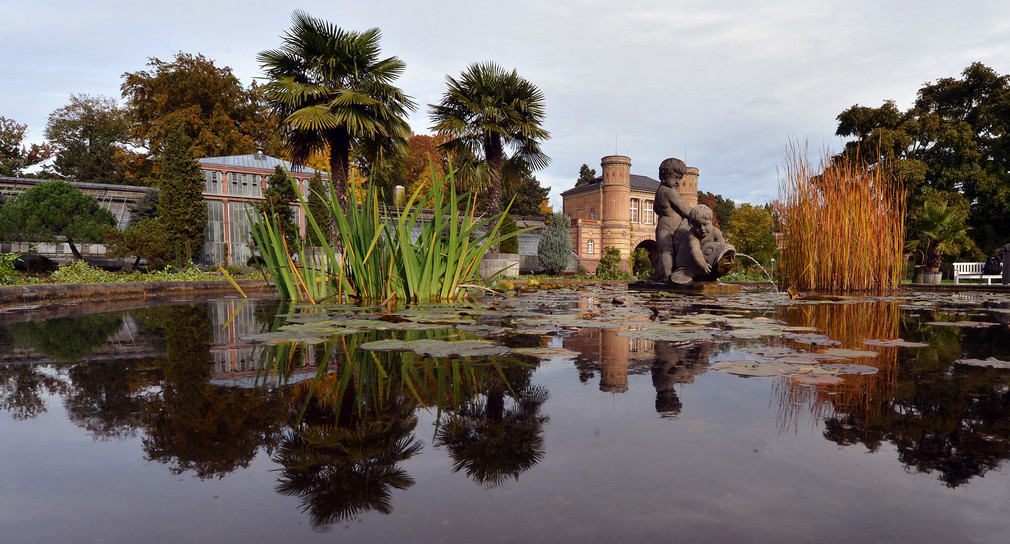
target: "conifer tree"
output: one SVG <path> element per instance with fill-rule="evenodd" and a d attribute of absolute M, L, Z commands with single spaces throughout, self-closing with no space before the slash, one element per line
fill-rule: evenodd
<path fill-rule="evenodd" d="M 538 245 L 538 256 L 540 265 L 550 274 L 556 274 L 564 270 L 568 265 L 571 252 L 570 220 L 563 213 L 554 213 L 550 224 L 545 231 Z"/>
<path fill-rule="evenodd" d="M 207 224 L 207 210 L 202 195 L 204 184 L 199 165 L 193 155 L 190 142 L 180 127 L 176 127 L 168 136 L 159 162 L 160 172 L 158 180 L 159 193 L 158 216 L 164 227 L 168 244 L 173 254 L 173 265 L 181 266 L 200 256 L 205 239 L 205 232 Z"/>
<path fill-rule="evenodd" d="M 325 201 L 326 190 L 320 173 L 317 171 L 315 175 L 309 180 L 309 193 L 307 196 L 308 212 L 316 219 L 327 240 L 320 240 L 313 229 L 310 227 L 306 229 L 306 237 L 308 241 L 308 245 L 314 247 L 321 247 L 324 242 L 329 242 L 329 213 Z"/>
<path fill-rule="evenodd" d="M 280 165 L 275 166 L 275 171 L 266 181 L 264 192 L 264 201 L 260 202 L 255 205 L 261 217 L 266 214 L 272 217 L 280 226 L 290 250 L 294 251 L 294 244 L 298 231 L 298 227 L 294 219 L 294 213 L 289 204 L 297 200 L 297 196 L 287 173 Z"/>

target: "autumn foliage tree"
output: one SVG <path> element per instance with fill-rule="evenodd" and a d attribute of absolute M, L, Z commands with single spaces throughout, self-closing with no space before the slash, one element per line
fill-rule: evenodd
<path fill-rule="evenodd" d="M 121 90 L 130 114 L 132 124 L 131 133 L 135 145 L 146 148 L 153 154 L 161 154 L 171 132 L 178 126 L 192 142 L 192 149 L 195 156 L 204 157 L 248 154 L 254 152 L 257 146 L 267 144 L 276 123 L 270 119 L 256 87 L 245 88 L 233 74 L 231 68 L 215 66 L 214 61 L 199 54 L 194 55 L 180 52 L 169 62 L 151 57 L 148 63 L 149 70 L 125 73 Z"/>
<path fill-rule="evenodd" d="M 722 230 L 727 242 L 733 245 L 738 252 L 752 257 L 767 266 L 776 253 L 776 241 L 774 235 L 775 226 L 773 217 L 768 206 L 756 206 L 748 203 L 744 203 L 734 211 L 732 221 Z M 743 260 L 744 267 L 748 267 L 750 263 Z"/>

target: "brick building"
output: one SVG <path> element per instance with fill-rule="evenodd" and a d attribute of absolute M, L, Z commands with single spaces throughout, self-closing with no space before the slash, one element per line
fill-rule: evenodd
<path fill-rule="evenodd" d="M 614 155 L 601 158 L 602 175 L 594 180 L 562 193 L 563 203 L 563 212 L 571 221 L 571 234 L 573 250 L 578 257 L 579 265 L 588 271 L 595 271 L 604 247 L 610 246 L 618 248 L 621 252 L 623 268 L 627 269 L 629 255 L 638 248 L 646 248 L 656 263 L 655 227 L 657 218 L 654 211 L 653 200 L 660 182 L 650 177 L 630 173 L 631 159 L 625 156 Z M 690 207 L 697 205 L 697 194 L 698 168 L 689 168 L 681 182 L 679 193 Z"/>

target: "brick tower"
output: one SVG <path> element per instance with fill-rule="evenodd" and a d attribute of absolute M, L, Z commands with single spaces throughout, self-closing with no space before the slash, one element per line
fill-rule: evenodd
<path fill-rule="evenodd" d="M 631 159 L 625 156 L 613 155 L 601 158 L 602 176 L 602 204 L 601 225 L 602 231 L 600 252 L 605 247 L 611 246 L 619 249 L 621 253 L 621 267 L 627 270 L 627 262 L 630 255 L 630 209 L 628 204 L 630 199 L 630 177 Z"/>

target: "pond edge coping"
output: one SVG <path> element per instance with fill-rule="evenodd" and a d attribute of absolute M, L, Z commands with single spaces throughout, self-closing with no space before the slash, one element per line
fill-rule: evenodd
<path fill-rule="evenodd" d="M 93 283 L 79 284 L 34 284 L 0 287 L 0 310 L 17 311 L 10 306 L 31 305 L 75 301 L 91 301 L 137 299 L 170 295 L 182 296 L 218 292 L 240 295 L 233 285 L 225 280 L 204 280 L 198 281 Z M 273 291 L 272 287 L 266 280 L 240 280 L 236 282 L 246 293 L 253 292 L 258 294 L 265 290 Z"/>

